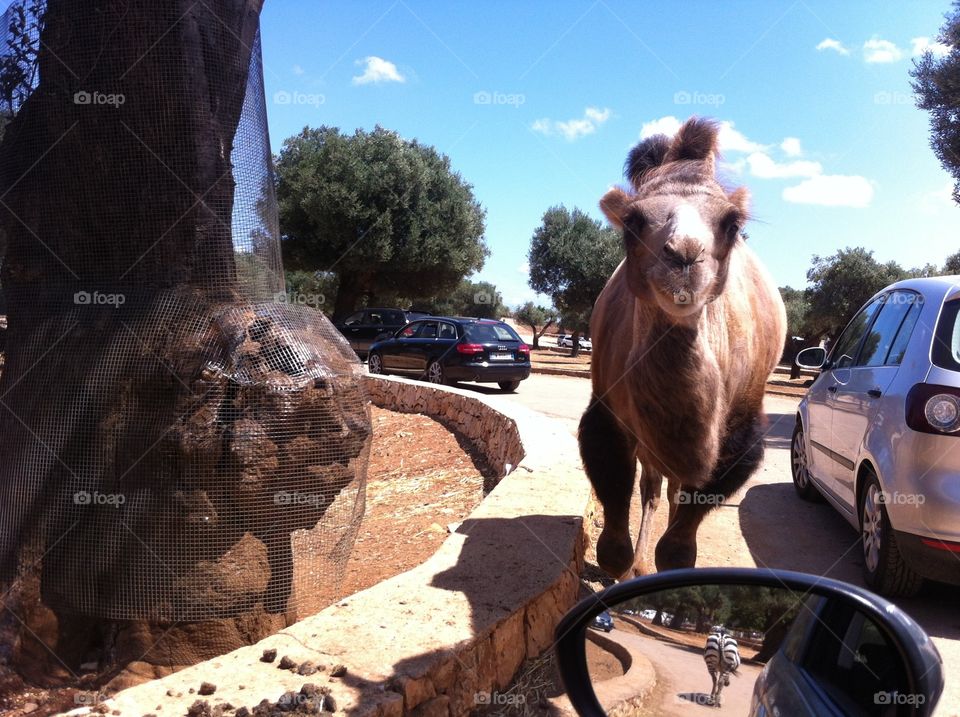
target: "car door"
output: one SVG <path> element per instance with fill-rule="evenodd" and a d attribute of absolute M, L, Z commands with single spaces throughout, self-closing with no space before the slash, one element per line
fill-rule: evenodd
<path fill-rule="evenodd" d="M 347 317 L 340 326 L 341 333 L 346 337 L 351 346 L 355 350 L 359 350 L 362 342 L 362 335 L 361 331 L 363 326 L 365 312 L 361 310 Z"/>
<path fill-rule="evenodd" d="M 846 382 L 838 386 L 832 397 L 832 448 L 842 460 L 834 461 L 835 484 L 842 500 L 853 510 L 856 506 L 855 483 L 855 469 L 864 437 L 879 408 L 883 396 L 896 375 L 909 336 L 918 317 L 922 304 L 920 295 L 911 291 L 899 290 L 886 294 L 851 367 Z"/>
<path fill-rule="evenodd" d="M 410 343 L 409 357 L 410 363 L 410 369 L 419 372 L 425 371 L 437 344 L 439 328 L 439 321 L 422 321 L 414 338 Z"/>
<path fill-rule="evenodd" d="M 421 325 L 417 322 L 413 322 L 404 327 L 396 333 L 391 341 L 382 349 L 382 360 L 385 368 L 400 371 L 409 371 L 411 362 L 410 354 L 415 336 Z"/>
<path fill-rule="evenodd" d="M 829 493 L 836 495 L 838 487 L 836 483 L 836 467 L 840 455 L 834 451 L 832 416 L 835 405 L 833 398 L 838 389 L 849 381 L 851 367 L 859 351 L 860 346 L 882 301 L 882 296 L 869 303 L 857 313 L 834 343 L 825 369 L 810 388 L 807 395 L 808 420 L 807 435 L 809 439 L 808 456 L 809 471 Z"/>

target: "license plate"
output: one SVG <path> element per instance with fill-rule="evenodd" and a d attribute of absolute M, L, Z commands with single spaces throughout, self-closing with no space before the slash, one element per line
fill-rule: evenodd
<path fill-rule="evenodd" d="M 514 360 L 514 355 L 511 353 L 506 353 L 494 352 L 490 354 L 490 361 L 510 361 Z"/>

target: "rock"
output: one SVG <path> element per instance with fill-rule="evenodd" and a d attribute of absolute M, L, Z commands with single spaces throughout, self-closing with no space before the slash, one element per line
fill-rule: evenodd
<path fill-rule="evenodd" d="M 39 708 L 38 704 L 31 702 L 24 704 L 20 711 L 24 714 L 28 714 L 35 711 Z"/>
<path fill-rule="evenodd" d="M 307 676 L 315 674 L 318 670 L 314 663 L 310 661 L 304 661 L 297 669 L 297 674 L 303 676 Z"/>
<path fill-rule="evenodd" d="M 202 682 L 200 687 L 198 691 L 199 695 L 206 696 L 211 695 L 215 693 L 217 689 L 216 685 L 208 682 Z"/>
<path fill-rule="evenodd" d="M 337 678 L 342 677 L 347 674 L 347 668 L 342 664 L 336 664 L 331 670 L 330 675 Z"/>
<path fill-rule="evenodd" d="M 187 712 L 187 717 L 212 717 L 212 712 L 209 703 L 205 700 L 196 700 L 190 707 Z"/>
<path fill-rule="evenodd" d="M 297 667 L 297 663 L 288 656 L 284 655 L 281 659 L 278 665 L 278 669 L 291 670 Z"/>
<path fill-rule="evenodd" d="M 267 663 L 272 663 L 276 658 L 277 654 L 277 650 L 273 648 L 269 649 L 264 649 L 259 661 Z"/>
<path fill-rule="evenodd" d="M 238 709 L 235 714 L 235 717 L 250 717 L 251 713 L 249 709 L 245 706 Z"/>
<path fill-rule="evenodd" d="M 323 702 L 323 711 L 332 713 L 337 711 L 337 703 L 333 695 L 326 695 Z"/>

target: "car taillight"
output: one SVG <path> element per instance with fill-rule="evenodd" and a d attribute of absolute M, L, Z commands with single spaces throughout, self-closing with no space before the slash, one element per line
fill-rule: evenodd
<path fill-rule="evenodd" d="M 471 355 L 481 353 L 484 351 L 484 347 L 479 344 L 465 343 L 461 343 L 456 346 L 458 352 L 462 354 Z"/>
<path fill-rule="evenodd" d="M 960 389 L 952 387 L 926 384 L 917 384 L 908 392 L 906 400 L 906 424 L 915 431 L 942 435 L 960 435 Z"/>
<path fill-rule="evenodd" d="M 518 352 L 522 354 L 529 354 L 530 352 L 530 347 L 524 343 L 521 343 L 518 348 Z"/>

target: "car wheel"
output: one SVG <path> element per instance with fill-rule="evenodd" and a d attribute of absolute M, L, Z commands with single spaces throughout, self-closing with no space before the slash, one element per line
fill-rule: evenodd
<path fill-rule="evenodd" d="M 498 385 L 502 391 L 507 392 L 514 392 L 518 388 L 520 384 L 520 380 L 515 380 L 511 381 L 504 381 L 498 382 Z"/>
<path fill-rule="evenodd" d="M 376 353 L 370 353 L 368 360 L 368 372 L 371 374 L 384 374 L 382 360 L 380 355 Z"/>
<path fill-rule="evenodd" d="M 813 483 L 808 470 L 805 435 L 801 421 L 797 419 L 791 442 L 791 472 L 794 486 L 798 496 L 804 500 L 812 502 L 822 502 L 823 498 Z"/>
<path fill-rule="evenodd" d="M 863 553 L 865 578 L 868 585 L 873 591 L 889 596 L 901 596 L 905 597 L 916 595 L 922 587 L 923 579 L 906 564 L 901 554 L 882 499 L 882 492 L 875 473 L 868 469 L 861 494 L 859 510 Z"/>
<path fill-rule="evenodd" d="M 446 378 L 442 364 L 438 360 L 434 360 L 428 365 L 427 372 L 427 379 L 430 383 L 443 385 L 447 383 Z"/>

